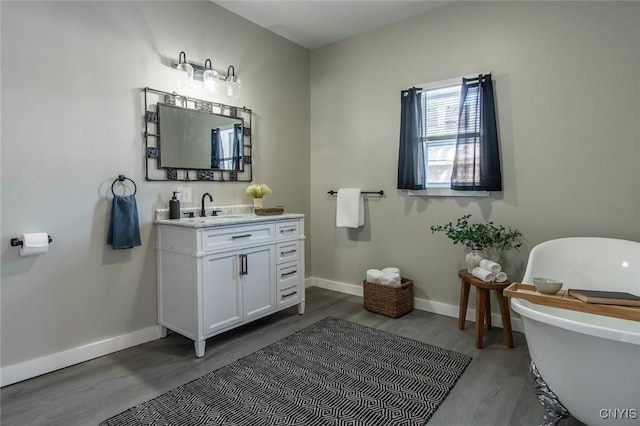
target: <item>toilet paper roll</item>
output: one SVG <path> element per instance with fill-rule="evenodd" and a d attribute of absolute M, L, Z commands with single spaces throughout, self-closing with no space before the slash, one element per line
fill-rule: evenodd
<path fill-rule="evenodd" d="M 48 233 L 44 232 L 40 232 L 38 233 L 25 233 L 20 235 L 20 239 L 23 243 L 19 250 L 20 256 L 26 256 L 42 254 L 46 254 L 48 249 L 49 243 L 48 238 Z"/>

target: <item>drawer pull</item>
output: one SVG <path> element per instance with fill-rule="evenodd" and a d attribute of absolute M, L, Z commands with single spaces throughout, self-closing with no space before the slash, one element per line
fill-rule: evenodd
<path fill-rule="evenodd" d="M 283 273 L 281 273 L 281 278 L 283 278 L 287 276 L 292 275 L 297 273 L 297 270 L 294 270 L 289 272 Z"/>
<path fill-rule="evenodd" d="M 297 291 L 293 291 L 295 292 L 292 292 L 288 294 L 284 294 L 280 297 L 283 299 L 293 296 L 297 294 Z"/>
<path fill-rule="evenodd" d="M 291 228 L 287 229 L 282 229 L 281 228 L 280 233 L 291 232 L 295 232 L 296 230 L 296 228 Z"/>
<path fill-rule="evenodd" d="M 281 256 L 282 255 L 292 254 L 297 252 L 298 251 L 294 249 L 294 250 L 285 251 L 281 252 Z"/>
<path fill-rule="evenodd" d="M 232 239 L 237 239 L 250 237 L 253 235 L 249 233 L 249 234 L 236 235 L 232 236 Z"/>

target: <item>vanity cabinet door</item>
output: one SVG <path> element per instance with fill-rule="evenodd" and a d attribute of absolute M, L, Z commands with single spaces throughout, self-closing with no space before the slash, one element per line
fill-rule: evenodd
<path fill-rule="evenodd" d="M 240 261 L 244 262 L 242 278 L 242 294 L 244 317 L 245 320 L 252 320 L 268 314 L 275 310 L 275 272 L 274 268 L 275 260 L 275 250 L 273 245 L 259 247 L 243 250 L 241 256 L 245 257 Z"/>
<path fill-rule="evenodd" d="M 241 278 L 240 274 L 241 268 L 239 251 L 223 253 L 202 257 L 203 277 L 203 315 L 204 327 L 203 334 L 208 335 L 218 330 L 226 328 L 243 321 Z"/>

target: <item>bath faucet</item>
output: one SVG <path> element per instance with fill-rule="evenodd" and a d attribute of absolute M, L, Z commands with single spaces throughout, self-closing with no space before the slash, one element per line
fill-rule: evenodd
<path fill-rule="evenodd" d="M 213 202 L 213 199 L 210 193 L 204 193 L 201 200 L 201 204 L 200 217 L 206 217 L 205 204 L 205 197 L 208 196 L 210 201 Z"/>

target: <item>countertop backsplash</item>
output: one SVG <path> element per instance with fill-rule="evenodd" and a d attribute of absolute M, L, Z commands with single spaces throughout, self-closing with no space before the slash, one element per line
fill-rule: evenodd
<path fill-rule="evenodd" d="M 249 214 L 253 213 L 253 205 L 249 204 L 244 205 L 213 206 L 207 206 L 205 209 L 207 216 L 212 216 L 212 211 L 217 210 L 220 212 L 216 213 L 220 216 Z M 189 212 L 193 212 L 195 217 L 198 217 L 200 213 L 200 207 L 184 207 L 180 209 L 181 217 L 187 217 Z M 169 208 L 165 209 L 155 209 L 155 220 L 169 220 Z"/>

